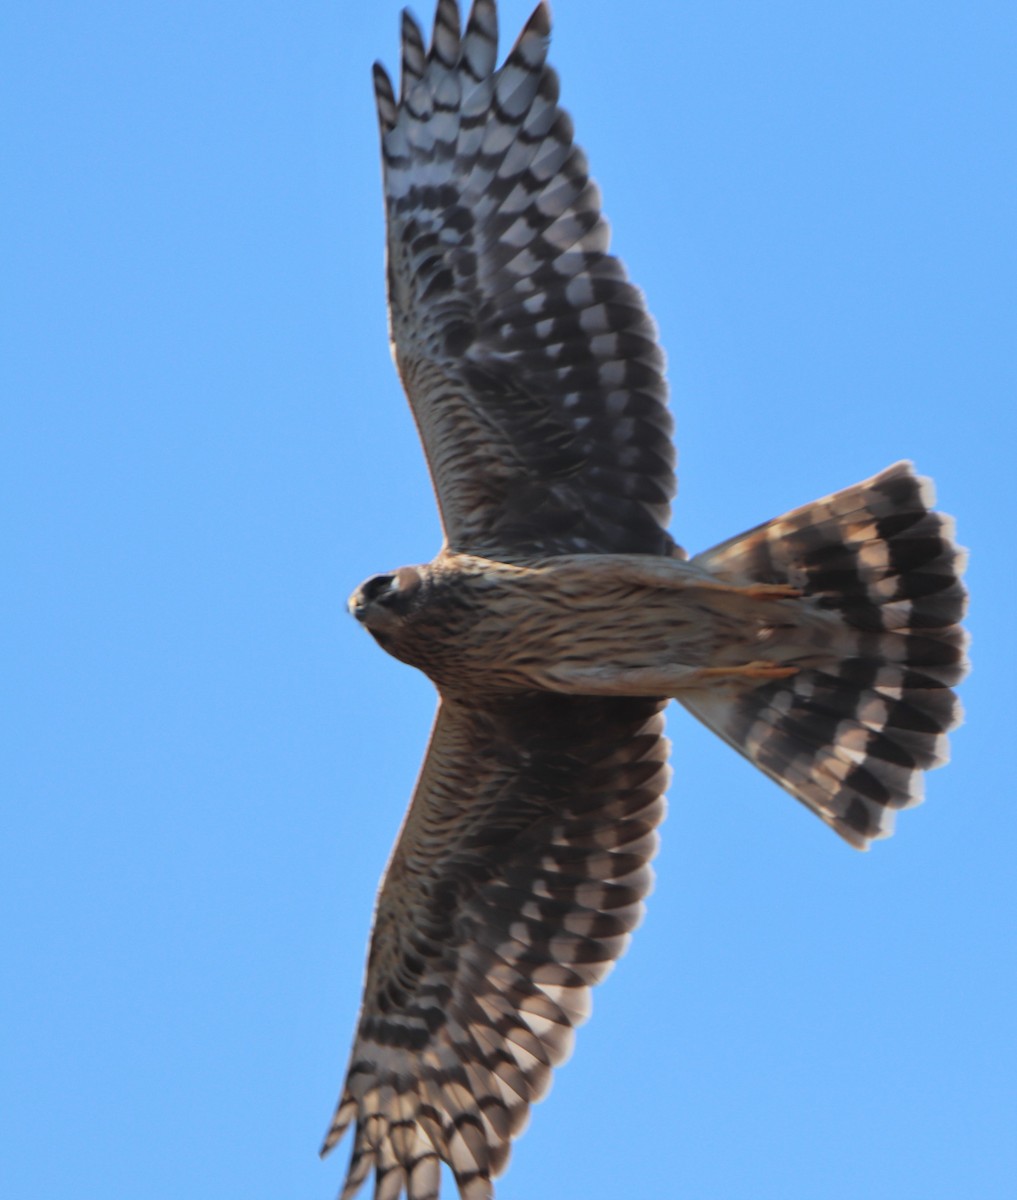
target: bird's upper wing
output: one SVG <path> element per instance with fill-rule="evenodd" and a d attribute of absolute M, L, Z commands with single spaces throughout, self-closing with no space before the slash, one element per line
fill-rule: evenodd
<path fill-rule="evenodd" d="M 377 899 L 361 1017 L 344 1090 L 322 1151 L 332 1148 L 352 1121 L 356 1137 L 343 1199 L 353 1196 L 373 1166 L 376 1174 L 375 1200 L 431 1200 L 438 1195 L 439 1160 L 451 1164 L 464 1200 L 490 1197 L 490 1178 L 505 1166 L 511 1138 L 524 1126 L 529 1104 L 546 1091 L 551 1070 L 569 1054 L 574 1028 L 589 1014 L 589 988 L 607 974 L 641 917 L 669 773 L 661 703 L 652 700 L 576 698 L 545 693 L 484 708 L 443 701 L 416 791 Z"/>
<path fill-rule="evenodd" d="M 551 19 L 544 3 L 536 9 L 502 67 L 496 70 L 497 30 L 495 0 L 476 0 L 463 35 L 456 0 L 440 0 L 429 51 L 414 20 L 404 13 L 399 101 L 382 66 L 374 66 L 386 190 L 389 322 L 394 354 L 423 440 L 450 549 L 505 560 L 531 555 L 585 552 L 676 553 L 666 529 L 674 489 L 674 457 L 661 351 L 641 293 L 608 250 L 609 232 L 583 152 L 573 144 L 571 119 L 558 105 L 558 76 L 545 64 Z"/>

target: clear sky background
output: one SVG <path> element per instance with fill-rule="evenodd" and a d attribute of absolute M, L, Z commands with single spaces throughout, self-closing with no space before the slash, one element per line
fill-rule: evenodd
<path fill-rule="evenodd" d="M 370 62 L 398 65 L 397 2 L 31 2 L 3 16 L 6 166 L 2 455 L 4 677 L 10 688 L 3 759 L 2 1195 L 30 1200 L 330 1200 L 341 1181 L 347 1147 L 321 1165 L 315 1155 L 339 1089 L 356 1014 L 373 893 L 424 751 L 434 700 L 429 682 L 384 655 L 345 613 L 345 597 L 366 574 L 432 555 L 440 533 L 421 452 L 387 352 L 382 269 L 382 215 Z M 1008 2 L 556 2 L 552 56 L 631 276 L 644 287 L 667 349 L 681 461 L 675 536 L 694 551 L 908 456 L 933 477 L 971 555 L 973 670 L 951 767 L 930 776 L 926 806 L 901 818 L 896 838 L 861 857 L 684 714 L 672 711 L 675 778 L 649 915 L 514 1154 L 498 1200 L 671 1196 L 713 1200 L 1003 1200 L 1017 1179 L 1014 690 L 1015 211 L 1017 7 Z M 530 0 L 502 0 L 505 47 L 527 16 Z"/>

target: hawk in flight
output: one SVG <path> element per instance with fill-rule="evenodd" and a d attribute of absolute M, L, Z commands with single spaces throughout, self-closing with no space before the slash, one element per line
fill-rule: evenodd
<path fill-rule="evenodd" d="M 387 652 L 427 673 L 441 695 L 429 749 L 377 899 L 359 1024 L 347 1076 L 323 1153 L 354 1124 L 353 1155 L 342 1196 L 350 1199 L 373 1169 L 376 1200 L 437 1198 L 442 1161 L 452 1168 L 462 1200 L 487 1199 L 516 1137 L 590 1011 L 590 992 L 623 952 L 642 914 L 669 775 L 662 711 L 673 697 L 858 849 L 891 832 L 896 812 L 921 800 L 923 770 L 942 764 L 960 710 L 951 688 L 965 673 L 963 561 L 950 520 L 932 510 L 932 486 L 904 463 L 689 558 L 667 533 L 674 459 L 661 351 L 643 297 L 609 249 L 609 230 L 547 58 L 550 12 L 540 3 L 499 68 L 495 0 L 475 0 L 463 33 L 456 0 L 439 0 L 430 46 L 405 14 L 398 99 L 386 71 L 375 66 L 387 220 L 387 275 L 392 349 L 428 458 L 446 538 L 434 561 L 371 577 L 351 597 L 350 610 Z"/>

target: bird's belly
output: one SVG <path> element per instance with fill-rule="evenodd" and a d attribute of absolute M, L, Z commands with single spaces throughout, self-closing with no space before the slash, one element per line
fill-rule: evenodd
<path fill-rule="evenodd" d="M 537 690 L 576 693 L 588 679 L 592 693 L 647 694 L 645 682 L 632 684 L 665 666 L 677 680 L 701 667 L 744 661 L 764 621 L 747 620 L 742 606 L 725 604 L 703 587 L 704 572 L 677 560 L 648 560 L 641 556 L 570 556 L 523 568 L 493 565 L 490 574 L 450 581 L 415 630 L 413 644 L 397 655 L 426 672 L 446 696 L 488 696 Z"/>

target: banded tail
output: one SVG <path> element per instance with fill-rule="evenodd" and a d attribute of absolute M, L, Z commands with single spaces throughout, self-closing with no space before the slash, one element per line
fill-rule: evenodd
<path fill-rule="evenodd" d="M 960 580 L 967 554 L 955 544 L 953 519 L 933 511 L 934 491 L 930 480 L 916 476 L 910 463 L 901 461 L 868 480 L 793 511 L 698 555 L 694 560 L 722 580 L 739 583 L 786 583 L 802 590 L 816 607 L 838 613 L 844 620 L 828 653 L 811 654 L 806 667 L 787 680 L 686 694 L 678 698 L 698 718 L 859 849 L 892 833 L 896 810 L 917 805 L 923 798 L 923 771 L 943 764 L 948 758 L 947 732 L 961 721 L 961 706 L 952 689 L 967 673 L 966 636 L 960 625 L 968 597 Z M 793 629 L 775 632 L 794 639 Z"/>

